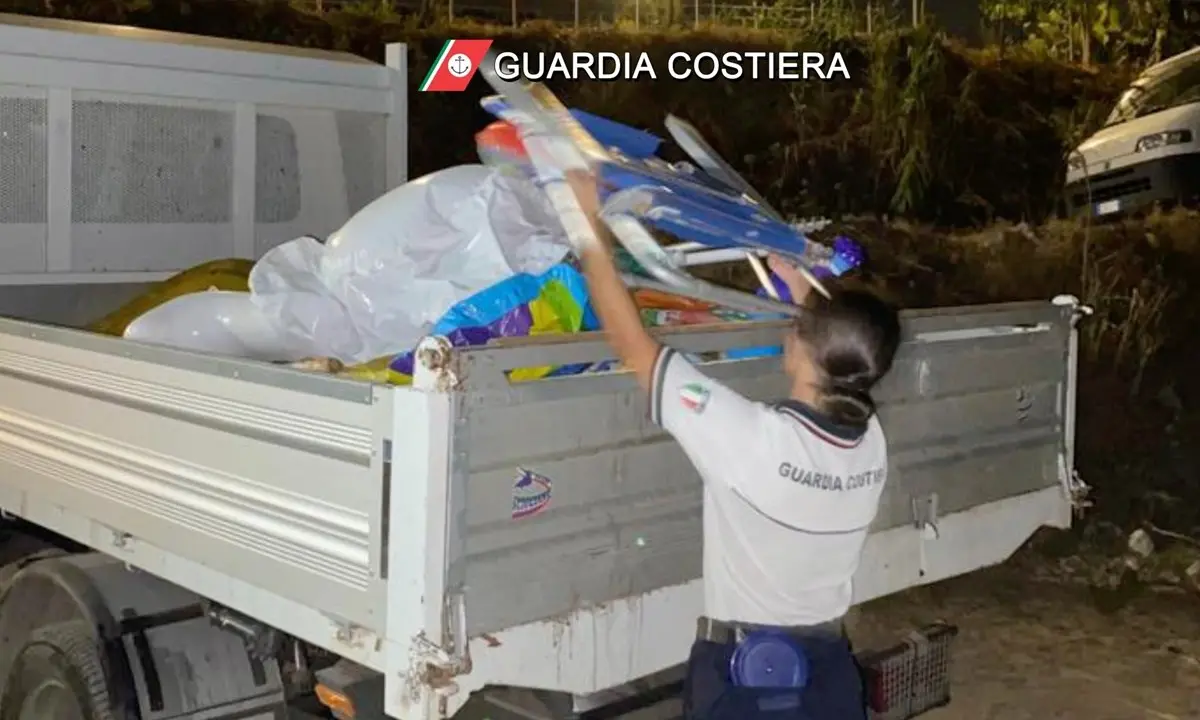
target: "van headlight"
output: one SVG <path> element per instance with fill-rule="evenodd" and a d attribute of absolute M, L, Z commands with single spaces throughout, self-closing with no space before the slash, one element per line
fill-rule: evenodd
<path fill-rule="evenodd" d="M 1193 138 L 1192 132 L 1187 129 L 1165 131 L 1144 136 L 1138 139 L 1135 148 L 1135 152 L 1145 152 L 1166 146 L 1191 142 Z"/>

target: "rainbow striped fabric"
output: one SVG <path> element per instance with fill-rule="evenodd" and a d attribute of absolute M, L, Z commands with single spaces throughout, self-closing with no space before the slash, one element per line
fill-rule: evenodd
<path fill-rule="evenodd" d="M 434 326 L 429 334 L 444 336 L 456 347 L 479 346 L 497 338 L 580 332 L 598 329 L 599 325 L 591 307 L 584 277 L 568 264 L 559 264 L 540 275 L 518 274 L 476 294 L 450 308 Z M 411 384 L 415 357 L 411 351 L 392 357 L 383 358 L 346 369 L 345 374 L 400 385 Z M 509 371 L 511 381 L 524 381 L 583 372 L 589 368 L 588 364 L 557 367 L 522 368 Z"/>

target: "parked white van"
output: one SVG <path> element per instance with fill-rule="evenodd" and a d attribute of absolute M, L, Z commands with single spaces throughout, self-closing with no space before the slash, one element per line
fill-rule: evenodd
<path fill-rule="evenodd" d="M 1068 158 L 1065 194 L 1067 208 L 1071 214 L 1107 217 L 1149 206 L 1154 203 L 1173 204 L 1200 198 L 1200 51 L 1198 47 L 1152 66 L 1140 75 L 1121 96 L 1102 129 L 1079 145 Z"/>

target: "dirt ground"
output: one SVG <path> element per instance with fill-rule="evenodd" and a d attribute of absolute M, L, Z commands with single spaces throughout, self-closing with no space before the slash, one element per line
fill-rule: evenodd
<path fill-rule="evenodd" d="M 943 620 L 960 628 L 953 646 L 952 703 L 920 717 L 925 720 L 1200 720 L 1200 597 L 1173 591 L 1143 591 L 1114 612 L 1099 609 L 1112 604 L 1112 596 L 1099 597 L 1081 576 L 1032 553 L 1024 553 L 1004 565 L 875 601 L 852 611 L 847 627 L 858 649 L 890 647 L 911 630 Z M 679 699 L 672 698 L 652 707 L 621 716 L 620 720 L 679 720 Z M 467 713 L 466 720 L 497 720 L 494 712 Z"/>
<path fill-rule="evenodd" d="M 934 720 L 1200 720 L 1200 597 L 1179 592 L 1145 591 L 1119 610 L 1103 612 L 1095 594 L 1074 572 L 1063 572 L 1052 562 L 1027 553 L 1001 566 L 875 601 L 853 611 L 848 626 L 857 647 L 884 648 L 898 641 L 902 633 L 938 621 L 950 622 L 960 629 L 953 647 L 952 704 L 921 717 Z M 661 719 L 678 717 L 678 702 L 671 702 L 635 717 Z M 0 542 L 0 555 L 15 545 Z"/>
<path fill-rule="evenodd" d="M 1087 720 L 1200 720 L 1200 598 L 1171 592 L 1145 592 L 1116 612 L 1101 612 L 1089 587 L 1030 568 L 1027 563 L 1010 560 L 1010 564 L 870 603 L 854 613 L 850 629 L 859 646 L 886 646 L 894 641 L 897 629 L 913 628 L 943 619 L 960 627 L 954 646 L 952 704 L 923 716 L 932 720 L 1048 720 L 1055 718 Z"/>

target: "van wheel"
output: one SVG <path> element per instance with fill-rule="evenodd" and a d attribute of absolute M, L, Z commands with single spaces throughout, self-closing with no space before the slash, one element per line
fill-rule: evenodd
<path fill-rule="evenodd" d="M 35 630 L 16 658 L 9 675 L 3 697 L 0 701 L 0 720 L 116 720 L 111 705 L 107 678 L 93 629 L 85 622 L 76 620 L 47 626 Z"/>

